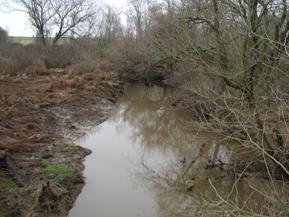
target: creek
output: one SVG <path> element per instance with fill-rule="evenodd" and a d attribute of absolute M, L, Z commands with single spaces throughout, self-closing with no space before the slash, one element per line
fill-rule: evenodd
<path fill-rule="evenodd" d="M 247 197 L 251 191 L 249 185 L 257 189 L 269 188 L 264 181 L 252 179 L 239 179 L 237 183 L 233 177 L 227 175 L 223 168 L 219 167 L 205 168 L 211 162 L 229 165 L 234 157 L 234 151 L 227 147 L 232 144 L 221 144 L 220 140 L 209 134 L 202 132 L 190 118 L 190 114 L 183 110 L 177 109 L 171 106 L 171 97 L 175 94 L 173 90 L 156 86 L 151 87 L 139 86 L 131 86 L 120 100 L 118 106 L 107 121 L 88 132 L 85 137 L 78 140 L 78 144 L 93 151 L 86 159 L 84 175 L 86 179 L 86 183 L 73 208 L 68 217 L 136 217 L 199 216 L 213 207 L 214 202 L 220 199 L 214 190 L 218 190 L 223 195 L 229 195 L 233 198 L 237 198 L 238 205 L 243 206 L 247 201 Z M 194 186 L 189 193 L 181 190 L 176 186 L 170 190 L 162 188 L 150 179 L 151 174 L 159 174 L 173 180 L 178 178 L 182 167 L 189 165 L 194 158 L 193 170 L 190 179 L 181 184 L 189 187 L 193 184 Z M 250 195 L 254 203 L 254 208 L 258 209 L 262 197 Z M 217 216 L 214 211 L 203 216 Z"/>

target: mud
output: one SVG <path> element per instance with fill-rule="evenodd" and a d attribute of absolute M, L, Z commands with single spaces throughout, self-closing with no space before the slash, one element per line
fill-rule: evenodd
<path fill-rule="evenodd" d="M 89 154 L 89 150 L 84 149 L 73 144 L 73 140 L 82 135 L 87 127 L 96 125 L 106 120 L 117 99 L 122 93 L 122 83 L 117 75 L 113 73 L 108 73 L 98 70 L 80 75 L 74 75 L 72 71 L 58 70 L 51 70 L 44 73 L 24 74 L 17 76 L 0 77 L 0 151 L 5 151 L 16 169 L 16 173 L 24 180 L 25 187 L 19 189 L 8 175 L 0 170 L 0 216 L 44 216 L 66 216 L 84 184 L 82 173 L 83 167 L 82 163 L 85 156 Z"/>

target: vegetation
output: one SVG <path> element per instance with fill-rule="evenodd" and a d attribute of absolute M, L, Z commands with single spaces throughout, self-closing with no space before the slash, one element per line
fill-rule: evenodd
<path fill-rule="evenodd" d="M 261 167 L 268 172 L 269 177 L 275 179 L 287 179 L 289 175 L 289 159 L 287 141 L 288 130 L 287 126 L 288 92 L 287 84 L 288 80 L 288 40 L 289 30 L 288 1 L 263 0 L 243 1 L 220 0 L 174 1 L 170 0 L 159 2 L 132 0 L 127 11 L 127 24 L 123 31 L 122 37 L 117 37 L 112 44 L 105 49 L 106 67 L 112 70 L 117 70 L 130 80 L 149 83 L 171 78 L 179 78 L 178 82 L 191 93 L 191 98 L 187 98 L 189 107 L 194 110 L 199 121 L 204 122 L 204 127 L 231 140 L 237 141 L 249 150 L 256 160 L 252 167 Z M 239 162 L 242 165 L 247 162 Z"/>
<path fill-rule="evenodd" d="M 74 170 L 70 165 L 62 163 L 43 163 L 42 166 L 41 171 L 46 174 L 49 178 L 58 182 L 61 182 L 68 178 L 72 178 L 72 177 L 74 174 Z"/>
<path fill-rule="evenodd" d="M 0 27 L 0 43 L 4 43 L 7 42 L 8 36 L 7 32 L 3 29 Z"/>
<path fill-rule="evenodd" d="M 14 210 L 8 210 L 10 209 L 0 207 L 0 215 L 3 216 L 20 217 L 19 216 L 17 213 L 16 214 Z"/>
<path fill-rule="evenodd" d="M 8 189 L 17 187 L 17 186 L 13 180 L 9 177 L 3 177 L 5 178 L 1 179 L 1 183 L 0 184 L 1 188 L 6 188 Z"/>
<path fill-rule="evenodd" d="M 35 43 L 36 38 L 34 37 L 26 37 L 22 36 L 24 37 L 18 36 L 9 36 L 8 39 L 11 43 L 16 43 L 24 45 L 31 45 Z M 58 44 L 62 45 L 67 43 L 69 42 L 69 38 L 61 38 L 63 39 L 59 39 Z M 50 38 L 46 40 L 48 40 L 48 43 L 52 43 L 50 42 L 54 39 Z"/>
<path fill-rule="evenodd" d="M 74 0 L 70 1 L 56 0 L 51 0 L 47 1 L 43 0 L 13 0 L 2 3 L 7 6 L 6 7 L 23 11 L 28 15 L 30 23 L 33 27 L 35 31 L 37 37 L 42 45 L 47 45 L 47 38 L 54 34 L 53 38 L 52 43 L 56 44 L 60 38 L 70 33 L 72 34 L 76 34 L 84 31 L 84 25 L 80 31 L 78 30 L 81 25 L 88 22 L 93 16 L 95 12 L 94 9 L 94 5 L 88 0 Z"/>
<path fill-rule="evenodd" d="M 212 131 L 226 140 L 235 141 L 242 145 L 248 154 L 247 160 L 239 158 L 232 171 L 239 170 L 262 171 L 265 178 L 274 181 L 278 180 L 289 181 L 289 147 L 288 143 L 289 101 L 288 77 L 289 9 L 287 0 L 176 0 L 151 1 L 147 0 L 130 0 L 128 8 L 125 13 L 127 23 L 122 26 L 120 12 L 110 6 L 103 6 L 100 10 L 89 1 L 29 0 L 11 0 L 22 7 L 29 17 L 37 39 L 34 44 L 25 46 L 7 42 L 7 32 L 0 29 L 0 73 L 12 74 L 34 70 L 38 73 L 53 68 L 73 68 L 80 73 L 93 70 L 97 66 L 108 71 L 117 71 L 125 79 L 135 82 L 142 82 L 148 84 L 162 81 L 186 91 L 187 96 L 179 99 L 186 101 L 185 106 L 192 110 L 204 129 Z M 73 169 L 64 164 L 44 164 L 42 170 L 49 176 L 58 180 L 63 180 L 73 174 Z M 62 37 L 71 37 L 68 43 L 58 43 Z M 96 91 L 94 86 L 86 86 L 87 90 Z"/>
<path fill-rule="evenodd" d="M 62 150 L 65 152 L 67 152 L 73 154 L 77 153 L 79 151 L 79 147 L 77 145 L 73 144 L 63 144 Z"/>
<path fill-rule="evenodd" d="M 215 133 L 226 140 L 235 141 L 242 145 L 248 154 L 246 159 L 236 159 L 237 163 L 231 171 L 238 171 L 242 174 L 246 171 L 262 171 L 264 178 L 271 180 L 288 180 L 289 176 L 288 133 L 288 57 L 289 14 L 287 1 L 268 0 L 236 1 L 226 0 L 168 1 L 158 2 L 132 0 L 128 12 L 128 27 L 124 36 L 107 49 L 106 56 L 109 61 L 111 69 L 117 70 L 130 80 L 149 83 L 164 80 L 169 83 L 177 83 L 181 89 L 186 89 L 189 96 L 182 99 L 188 108 L 194 111 L 197 120 L 202 123 L 203 128 Z M 189 171 L 193 164 L 189 164 L 184 171 Z M 216 162 L 211 163 L 216 166 Z"/>

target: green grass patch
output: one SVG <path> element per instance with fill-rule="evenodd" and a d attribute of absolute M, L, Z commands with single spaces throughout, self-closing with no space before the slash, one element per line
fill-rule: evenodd
<path fill-rule="evenodd" d="M 69 164 L 61 163 L 43 163 L 41 168 L 42 172 L 46 174 L 49 178 L 59 182 L 61 182 L 68 178 L 70 178 L 74 176 L 74 169 Z"/>

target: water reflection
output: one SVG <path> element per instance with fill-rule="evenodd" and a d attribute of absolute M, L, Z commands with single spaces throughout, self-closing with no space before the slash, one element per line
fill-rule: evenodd
<path fill-rule="evenodd" d="M 129 126 L 133 143 L 143 146 L 145 152 L 147 152 L 151 150 L 163 153 L 173 153 L 178 160 L 187 159 L 195 159 L 195 165 L 205 165 L 209 162 L 221 162 L 224 164 L 228 164 L 232 158 L 233 152 L 227 148 L 226 144 L 221 145 L 219 139 L 213 135 L 203 132 L 199 129 L 197 124 L 190 120 L 190 113 L 184 110 L 179 110 L 172 106 L 171 107 L 172 98 L 174 94 L 173 90 L 156 86 L 152 87 L 145 87 L 135 86 L 130 88 L 130 90 L 121 101 L 121 108 L 118 114 L 112 117 L 115 123 L 120 123 L 118 126 L 120 132 L 124 132 L 128 130 L 123 126 Z"/>
<path fill-rule="evenodd" d="M 186 125 L 186 113 L 183 111 L 178 111 L 170 105 L 173 94 L 173 91 L 169 89 L 164 89 L 160 87 L 131 87 L 131 89 L 122 100 L 121 104 L 123 108 L 123 114 L 114 116 L 115 122 L 124 122 L 133 128 L 133 139 L 148 149 L 162 149 L 165 151 L 171 148 L 177 149 L 179 148 L 183 150 L 184 144 L 199 143 L 201 144 L 205 142 L 205 139 L 200 137 L 196 140 L 192 134 L 192 129 Z"/>
<path fill-rule="evenodd" d="M 174 156 L 170 161 L 170 165 L 159 170 L 154 166 L 144 165 L 148 172 L 143 172 L 144 180 L 154 180 L 157 187 L 155 190 L 158 200 L 159 210 L 159 216 L 179 216 L 177 217 L 186 216 L 258 216 L 261 214 L 270 216 L 273 214 L 271 204 L 277 204 L 287 206 L 288 202 L 287 198 L 288 192 L 287 184 L 274 182 L 268 180 L 258 179 L 251 177 L 239 177 L 235 174 L 227 172 L 225 169 L 234 165 L 235 155 L 235 151 L 240 149 L 239 145 L 207 133 L 202 132 L 198 127 L 198 123 L 194 123 L 190 118 L 190 114 L 183 110 L 178 110 L 171 106 L 171 99 L 174 93 L 172 90 L 159 87 L 147 88 L 149 87 L 132 87 L 122 102 L 123 110 L 123 114 L 115 116 L 115 121 L 123 122 L 133 128 L 132 140 L 144 147 L 144 151 L 148 152 L 169 153 Z"/>
<path fill-rule="evenodd" d="M 197 124 L 189 120 L 191 116 L 185 111 L 176 109 L 170 105 L 174 93 L 172 89 L 157 87 L 132 86 L 120 101 L 120 105 L 116 110 L 114 115 L 102 125 L 93 130 L 88 136 L 79 141 L 79 144 L 92 150 L 93 154 L 88 157 L 85 163 L 85 175 L 87 182 L 69 217 L 97 217 L 165 217 L 176 216 L 181 217 L 196 216 L 221 216 L 225 213 L 216 215 L 216 208 L 224 208 L 219 202 L 221 198 L 228 200 L 234 199 L 238 206 L 245 206 L 248 201 L 248 194 L 250 198 L 250 208 L 260 208 L 261 195 L 255 194 L 250 196 L 252 189 L 261 189 L 266 184 L 256 187 L 256 180 L 248 179 L 238 179 L 224 171 L 225 167 L 233 163 L 234 152 L 229 145 L 212 135 L 200 131 Z"/>

